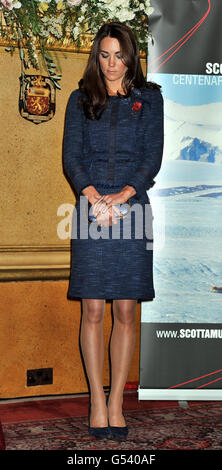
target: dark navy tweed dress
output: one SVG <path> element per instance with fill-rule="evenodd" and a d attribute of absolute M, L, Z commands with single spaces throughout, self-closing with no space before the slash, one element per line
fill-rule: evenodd
<path fill-rule="evenodd" d="M 155 296 L 153 280 L 153 244 L 152 211 L 147 191 L 156 183 L 153 179 L 160 170 L 163 151 L 163 98 L 160 90 L 150 88 L 142 89 L 134 88 L 129 97 L 110 96 L 108 105 L 99 120 L 86 119 L 83 110 L 78 107 L 79 89 L 74 90 L 70 96 L 67 107 L 65 124 L 63 154 L 65 172 L 71 184 L 77 192 L 77 202 L 73 213 L 71 241 L 71 272 L 68 291 L 68 298 L 125 299 L 152 300 Z M 90 224 L 87 220 L 91 205 L 82 193 L 82 189 L 92 184 L 101 195 L 118 192 L 126 185 L 134 186 L 136 194 L 129 199 L 131 210 L 125 218 L 108 227 L 101 227 L 96 223 Z"/>

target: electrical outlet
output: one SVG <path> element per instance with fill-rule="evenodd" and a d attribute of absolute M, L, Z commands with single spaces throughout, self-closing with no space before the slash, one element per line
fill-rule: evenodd
<path fill-rule="evenodd" d="M 43 368 L 41 369 L 27 370 L 27 386 L 47 385 L 53 383 L 53 369 L 51 368 Z"/>

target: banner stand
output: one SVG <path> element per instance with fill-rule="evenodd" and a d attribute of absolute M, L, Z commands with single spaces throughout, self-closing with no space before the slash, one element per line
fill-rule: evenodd
<path fill-rule="evenodd" d="M 222 38 L 221 22 L 222 2 L 209 0 L 152 0 L 153 13 L 149 16 L 152 39 L 148 45 L 147 80 L 161 85 L 164 104 L 164 144 L 162 165 L 155 179 L 155 186 L 148 191 L 153 213 L 153 249 L 155 297 L 152 302 L 141 301 L 140 365 L 139 400 L 174 400 L 178 401 L 197 400 L 222 401 L 222 219 L 221 215 L 222 201 Z"/>
<path fill-rule="evenodd" d="M 139 386 L 138 391 L 138 397 L 139 401 L 142 400 L 163 400 L 186 401 L 190 400 L 193 401 L 197 400 L 198 401 L 204 400 L 211 401 L 222 401 L 222 390 L 217 389 L 213 390 L 207 390 L 185 389 L 178 390 L 156 389 L 141 389 Z"/>

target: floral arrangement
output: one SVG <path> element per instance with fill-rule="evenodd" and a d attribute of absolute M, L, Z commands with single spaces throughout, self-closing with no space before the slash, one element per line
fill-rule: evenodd
<path fill-rule="evenodd" d="M 57 87 L 60 88 L 58 81 L 61 77 L 57 75 L 56 68 L 49 51 L 51 45 L 58 42 L 64 46 L 68 46 L 73 44 L 80 48 L 84 40 L 84 35 L 89 34 L 93 37 L 97 32 L 103 23 L 111 21 L 118 21 L 123 22 L 132 28 L 136 36 L 141 51 L 147 53 L 147 42 L 151 34 L 149 30 L 149 16 L 153 11 L 149 0 L 52 0 L 0 0 L 0 13 L 1 17 L 0 30 L 0 36 L 7 41 L 10 46 L 5 49 L 12 53 L 18 45 L 20 52 L 20 57 L 26 70 L 32 65 L 35 69 L 39 69 L 39 58 L 36 49 L 40 49 L 41 55 L 45 67 Z"/>

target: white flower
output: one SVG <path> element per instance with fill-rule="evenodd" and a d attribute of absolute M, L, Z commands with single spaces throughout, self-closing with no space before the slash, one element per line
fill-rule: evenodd
<path fill-rule="evenodd" d="M 148 16 L 152 14 L 154 10 L 154 8 L 150 7 L 146 8 L 144 10 L 147 15 Z"/>
<path fill-rule="evenodd" d="M 64 21 L 65 17 L 64 13 L 63 12 L 58 15 L 59 16 L 54 17 L 52 21 L 57 24 L 58 24 L 62 25 Z"/>
<path fill-rule="evenodd" d="M 135 12 L 131 9 L 129 4 L 131 0 L 122 0 L 120 4 L 120 0 L 106 0 L 106 4 L 104 1 L 103 7 L 101 4 L 101 9 L 107 11 L 110 19 L 112 19 L 112 17 L 114 17 L 118 18 L 120 22 L 128 21 L 132 20 L 135 16 Z"/>
<path fill-rule="evenodd" d="M 67 0 L 68 5 L 73 6 L 77 6 L 81 4 L 82 0 Z"/>
<path fill-rule="evenodd" d="M 129 7 L 129 0 L 122 0 L 122 2 L 121 2 L 118 0 L 106 0 L 106 2 L 105 9 L 106 7 L 111 10 L 116 10 L 118 8 L 124 8 Z"/>
<path fill-rule="evenodd" d="M 13 10 L 13 8 L 19 9 L 20 7 L 21 9 L 21 2 L 12 0 L 1 0 L 2 5 L 8 9 L 9 10 Z"/>
<path fill-rule="evenodd" d="M 123 9 L 117 13 L 117 15 L 120 21 L 123 22 L 132 20 L 135 16 L 135 13 L 133 11 L 126 8 L 124 9 Z"/>
<path fill-rule="evenodd" d="M 152 14 L 154 10 L 155 9 L 151 7 L 150 4 L 150 0 L 145 0 L 145 6 L 144 10 L 147 15 L 148 16 Z"/>
<path fill-rule="evenodd" d="M 107 11 L 107 10 L 111 12 L 113 16 L 121 18 L 131 19 L 134 18 L 135 14 L 130 7 L 129 2 L 130 4 L 130 0 L 122 0 L 121 2 L 118 0 L 106 0 L 106 4 L 104 4 L 102 8 Z M 123 19 L 119 21 L 124 21 L 124 19 Z"/>
<path fill-rule="evenodd" d="M 80 33 L 80 30 L 78 26 L 75 26 L 72 31 L 73 33 L 73 34 L 75 41 L 78 37 Z"/>
<path fill-rule="evenodd" d="M 87 5 L 85 4 L 81 6 L 81 12 L 84 13 L 85 13 L 87 9 Z"/>

